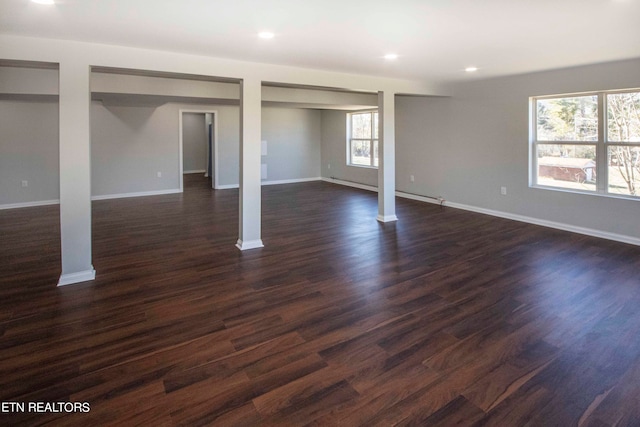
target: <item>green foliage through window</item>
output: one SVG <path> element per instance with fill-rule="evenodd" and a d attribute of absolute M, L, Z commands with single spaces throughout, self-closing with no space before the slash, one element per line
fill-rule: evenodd
<path fill-rule="evenodd" d="M 347 164 L 354 166 L 359 166 L 378 167 L 378 111 L 363 112 L 351 113 L 347 116 L 349 121 L 348 132 L 348 155 Z"/>
<path fill-rule="evenodd" d="M 601 92 L 587 95 L 546 98 L 534 98 L 533 102 L 535 118 L 534 122 L 535 138 L 533 142 L 532 165 L 534 184 L 539 185 L 560 188 L 636 197 L 640 196 L 640 91 L 627 91 L 625 92 Z M 599 104 L 604 106 L 604 111 L 597 110 Z"/>

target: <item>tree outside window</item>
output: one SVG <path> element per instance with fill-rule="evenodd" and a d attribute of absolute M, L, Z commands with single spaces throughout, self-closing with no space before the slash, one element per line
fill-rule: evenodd
<path fill-rule="evenodd" d="M 368 111 L 348 114 L 348 155 L 347 164 L 353 166 L 374 167 L 378 166 L 378 111 Z"/>
<path fill-rule="evenodd" d="M 602 92 L 582 95 L 533 98 L 534 118 L 532 126 L 534 135 L 532 156 L 533 184 L 539 186 L 635 197 L 640 196 L 640 91 L 620 91 L 616 92 Z"/>

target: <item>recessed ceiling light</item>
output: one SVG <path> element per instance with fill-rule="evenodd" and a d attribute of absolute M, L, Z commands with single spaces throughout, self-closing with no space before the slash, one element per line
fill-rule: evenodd
<path fill-rule="evenodd" d="M 54 0 L 30 0 L 33 2 L 39 4 L 48 5 L 52 5 L 54 4 Z"/>
<path fill-rule="evenodd" d="M 471 66 L 466 68 L 465 67 L 465 71 L 469 73 L 475 72 L 478 71 L 478 68 L 474 66 Z"/>
<path fill-rule="evenodd" d="M 384 59 L 387 60 L 396 60 L 398 57 L 398 55 L 394 53 L 391 53 L 384 55 Z"/>
<path fill-rule="evenodd" d="M 258 37 L 264 39 L 271 39 L 274 37 L 274 33 L 266 31 L 265 31 L 258 33 Z"/>

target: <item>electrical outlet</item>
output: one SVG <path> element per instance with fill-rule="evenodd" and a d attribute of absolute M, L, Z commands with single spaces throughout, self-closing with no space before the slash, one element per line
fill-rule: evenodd
<path fill-rule="evenodd" d="M 502 186 L 500 190 L 502 196 L 503 194 L 503 196 L 507 195 L 507 188 L 506 186 Z"/>
<path fill-rule="evenodd" d="M 26 180 L 22 180 L 21 182 L 21 186 L 24 188 L 28 187 L 28 181 Z"/>
<path fill-rule="evenodd" d="M 162 177 L 162 174 L 159 170 L 157 173 L 157 177 L 160 178 Z"/>
<path fill-rule="evenodd" d="M 413 182 L 415 181 L 415 179 L 414 175 L 410 175 L 410 181 Z"/>
<path fill-rule="evenodd" d="M 331 165 L 330 162 L 328 165 L 328 169 L 331 169 Z"/>

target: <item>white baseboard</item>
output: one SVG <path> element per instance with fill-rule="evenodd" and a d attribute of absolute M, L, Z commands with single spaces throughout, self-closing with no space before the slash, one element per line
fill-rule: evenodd
<path fill-rule="evenodd" d="M 96 274 L 95 270 L 91 265 L 91 269 L 84 271 L 75 273 L 65 274 L 61 275 L 57 287 L 94 280 Z"/>
<path fill-rule="evenodd" d="M 134 192 L 130 193 L 114 194 L 94 196 L 90 197 L 92 201 L 114 199 L 135 197 L 148 196 L 162 195 L 171 194 L 181 193 L 181 189 L 171 189 L 167 190 L 161 190 L 142 192 Z"/>
<path fill-rule="evenodd" d="M 268 185 L 276 185 L 285 184 L 298 183 L 315 181 L 319 181 L 322 179 L 319 177 L 310 177 L 312 178 L 307 178 L 291 179 L 283 180 L 263 181 L 262 180 L 261 185 L 265 186 Z"/>
<path fill-rule="evenodd" d="M 240 239 L 238 239 L 236 246 L 236 247 L 242 251 L 247 250 L 264 247 L 264 245 L 261 239 L 251 241 L 247 241 L 245 242 Z"/>
<path fill-rule="evenodd" d="M 261 186 L 286 184 L 307 182 L 314 181 L 319 181 L 324 179 L 320 177 L 313 177 L 311 178 L 305 178 L 293 179 L 281 180 L 265 181 L 261 181 Z M 216 189 L 230 189 L 239 188 L 239 184 L 231 184 L 227 185 L 220 185 L 214 188 Z"/>
<path fill-rule="evenodd" d="M 437 199 L 429 197 L 421 196 L 413 194 L 396 191 L 395 193 L 397 197 L 399 197 L 418 201 L 435 204 L 441 205 L 446 203 L 446 201 L 441 201 Z"/>
<path fill-rule="evenodd" d="M 351 187 L 370 191 L 376 192 L 378 191 L 377 187 L 369 185 L 363 184 L 347 181 L 331 178 L 321 177 L 322 181 L 328 182 Z"/>
<path fill-rule="evenodd" d="M 142 192 L 137 192 L 117 194 L 101 195 L 91 197 L 91 201 L 114 199 L 135 197 L 148 196 L 182 193 L 179 189 L 171 189 L 169 190 L 162 190 Z M 40 206 L 60 204 L 60 200 L 46 200 L 44 201 L 39 201 L 22 203 L 6 204 L 0 205 L 0 210 Z"/>
<path fill-rule="evenodd" d="M 183 174 L 192 174 L 201 173 L 203 174 L 207 171 L 205 170 L 186 170 L 188 171 L 183 171 Z"/>
<path fill-rule="evenodd" d="M 640 246 L 640 238 L 624 235 L 557 222 L 494 210 L 467 205 L 449 201 L 440 202 L 439 200 L 422 196 L 396 191 L 396 196 L 409 199 L 435 204 L 440 204 L 450 207 L 493 216 L 508 219 L 556 229 L 605 239 Z M 377 192 L 377 187 L 322 177 L 322 180 L 328 182 L 362 189 Z"/>
<path fill-rule="evenodd" d="M 556 229 L 620 242 L 640 246 L 640 238 L 597 230 L 573 225 L 515 214 L 456 203 L 447 201 L 443 205 L 455 208 L 493 216 L 513 220 Z"/>
<path fill-rule="evenodd" d="M 383 223 L 390 222 L 394 222 L 398 220 L 397 216 L 395 215 L 378 215 L 377 218 L 378 221 Z"/>
<path fill-rule="evenodd" d="M 0 205 L 0 210 L 9 209 L 23 208 L 28 207 L 33 207 L 59 204 L 61 202 L 58 200 L 45 200 L 43 201 L 39 201 L 20 203 L 4 204 Z"/>

